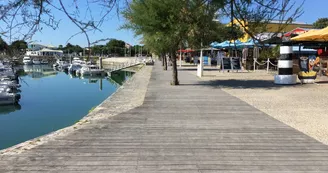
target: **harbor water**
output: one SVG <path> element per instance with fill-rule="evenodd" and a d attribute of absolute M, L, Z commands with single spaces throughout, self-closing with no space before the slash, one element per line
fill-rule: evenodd
<path fill-rule="evenodd" d="M 23 66 L 19 72 L 19 83 L 21 84 L 20 91 L 21 97 L 19 105 L 0 106 L 0 150 L 51 132 L 74 124 L 87 114 L 94 107 L 98 105 L 116 91 L 119 86 L 123 84 L 125 80 L 132 76 L 133 72 L 121 71 L 114 74 L 110 77 L 78 77 L 64 72 L 56 71 L 50 66 L 46 65 L 32 65 L 30 66 Z"/>

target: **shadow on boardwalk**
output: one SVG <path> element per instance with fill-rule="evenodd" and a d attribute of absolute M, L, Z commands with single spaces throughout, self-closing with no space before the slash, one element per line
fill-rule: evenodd
<path fill-rule="evenodd" d="M 301 86 L 297 84 L 295 85 L 280 85 L 274 84 L 273 80 L 250 79 L 228 79 L 222 78 L 224 79 L 217 79 L 206 81 L 200 81 L 196 83 L 180 83 L 180 85 L 185 86 L 198 86 L 198 85 L 202 86 L 206 86 L 214 88 L 219 88 L 238 89 L 278 89 L 288 87 L 296 87 Z M 185 71 L 193 72 L 193 70 L 196 74 L 197 68 L 183 68 L 178 70 L 183 73 Z M 218 69 L 214 67 L 210 67 L 206 69 L 203 70 L 206 71 L 218 71 Z M 204 77 L 214 77 L 220 78 L 214 75 L 205 75 Z M 243 74 L 248 73 L 250 72 L 238 72 L 238 74 Z"/>
<path fill-rule="evenodd" d="M 242 89 L 259 89 L 257 88 L 264 89 L 279 89 L 285 87 L 296 87 L 300 85 L 277 85 L 272 82 L 274 81 L 262 80 L 244 80 L 230 79 L 226 79 L 228 80 L 222 79 L 224 80 L 219 80 L 203 81 L 196 84 L 181 83 L 180 85 L 184 85 L 186 86 L 191 85 L 189 86 L 196 85 L 194 86 L 199 85 L 206 86 L 214 88 L 219 88 Z"/>

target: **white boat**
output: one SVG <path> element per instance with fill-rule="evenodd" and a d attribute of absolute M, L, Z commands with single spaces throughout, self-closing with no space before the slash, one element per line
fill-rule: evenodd
<path fill-rule="evenodd" d="M 23 63 L 26 65 L 31 65 L 33 63 L 30 57 L 27 56 L 23 58 Z"/>
<path fill-rule="evenodd" d="M 12 93 L 12 89 L 9 87 L 5 85 L 0 85 L 0 93 Z"/>
<path fill-rule="evenodd" d="M 69 68 L 68 66 L 68 71 L 74 73 L 72 72 L 76 72 L 76 71 L 81 69 L 83 67 L 81 66 L 83 65 L 79 64 L 73 63 L 75 64 L 70 64 Z"/>
<path fill-rule="evenodd" d="M 21 85 L 16 83 L 17 82 L 11 81 L 0 81 L 0 86 L 7 86 L 11 88 L 17 88 L 21 87 Z"/>
<path fill-rule="evenodd" d="M 0 92 L 0 105 L 6 105 L 19 103 L 18 102 L 20 98 L 20 95 L 19 94 L 11 93 L 4 92 Z"/>
<path fill-rule="evenodd" d="M 4 64 L 0 64 L 0 77 L 3 78 L 10 78 L 8 79 L 12 80 L 16 79 L 16 76 L 14 71 L 11 67 L 3 65 Z"/>
<path fill-rule="evenodd" d="M 89 61 L 87 62 L 83 60 L 81 60 L 77 57 L 76 57 L 74 58 L 73 59 L 72 64 L 88 65 L 89 65 L 93 64 Z"/>
<path fill-rule="evenodd" d="M 55 64 L 53 64 L 53 67 L 56 67 L 60 69 L 67 70 L 70 65 L 68 62 L 61 60 L 57 60 Z"/>
<path fill-rule="evenodd" d="M 74 57 L 72 61 L 73 64 L 78 63 L 80 63 L 81 59 L 80 61 L 80 58 L 76 57 Z"/>
<path fill-rule="evenodd" d="M 48 61 L 46 59 L 42 59 L 41 62 L 41 64 L 48 64 Z"/>
<path fill-rule="evenodd" d="M 42 63 L 41 62 L 38 58 L 34 58 L 32 61 L 34 65 L 38 65 Z"/>
<path fill-rule="evenodd" d="M 85 66 L 81 66 L 83 67 L 75 72 L 78 74 L 85 75 L 104 75 L 105 73 L 105 71 L 104 70 L 99 68 L 99 66 L 95 65 L 83 65 Z"/>

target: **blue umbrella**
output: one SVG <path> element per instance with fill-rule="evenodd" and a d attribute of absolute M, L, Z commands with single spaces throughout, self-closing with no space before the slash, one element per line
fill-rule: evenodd
<path fill-rule="evenodd" d="M 209 45 L 212 47 L 214 47 L 219 44 L 218 42 L 214 42 Z"/>
<path fill-rule="evenodd" d="M 258 41 L 253 39 L 250 39 L 245 42 L 238 45 L 239 48 L 253 48 L 255 45 L 259 47 L 263 46 L 260 44 L 259 43 Z M 269 44 L 265 44 L 264 46 L 271 46 Z"/>
<path fill-rule="evenodd" d="M 234 42 L 232 41 L 227 41 L 229 40 L 216 44 L 212 44 L 214 45 L 211 47 L 218 48 L 234 48 L 235 46 L 236 43 L 236 47 L 237 46 L 241 43 L 240 40 L 236 40 L 234 45 Z"/>
<path fill-rule="evenodd" d="M 241 41 L 239 40 L 234 41 L 236 42 L 231 41 L 227 41 L 221 46 L 224 48 L 233 48 L 238 47 L 239 44 L 241 44 Z"/>

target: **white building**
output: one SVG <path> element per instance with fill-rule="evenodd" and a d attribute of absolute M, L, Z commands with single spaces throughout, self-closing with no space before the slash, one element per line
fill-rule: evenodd
<path fill-rule="evenodd" d="M 50 45 L 44 45 L 36 43 L 30 43 L 29 45 L 28 43 L 28 48 L 26 52 L 26 55 L 29 56 L 63 56 L 63 51 L 61 50 L 57 50 L 57 47 Z"/>

